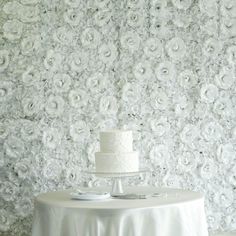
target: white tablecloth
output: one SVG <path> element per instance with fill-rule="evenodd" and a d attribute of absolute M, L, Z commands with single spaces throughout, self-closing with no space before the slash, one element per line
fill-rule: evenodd
<path fill-rule="evenodd" d="M 138 188 L 126 189 L 126 191 L 140 193 L 160 192 L 167 193 L 166 196 L 135 200 L 111 199 L 96 201 L 85 201 L 71 200 L 69 194 L 72 190 L 45 193 L 38 196 L 35 201 L 35 208 L 32 232 L 32 236 L 208 236 L 206 220 L 204 208 L 204 197 L 199 193 L 188 191 L 173 189 L 159 189 L 151 187 L 140 187 Z"/>

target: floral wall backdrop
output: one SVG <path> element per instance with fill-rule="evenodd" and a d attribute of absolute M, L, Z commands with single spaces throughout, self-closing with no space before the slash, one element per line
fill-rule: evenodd
<path fill-rule="evenodd" d="M 126 182 L 131 185 L 136 183 L 185 188 L 200 191 L 206 194 L 206 206 L 209 228 L 213 230 L 236 230 L 236 109 L 235 81 L 236 45 L 236 0 L 102 0 L 0 0 L 0 235 L 29 236 L 32 219 L 33 197 L 42 192 L 63 188 L 99 185 L 104 183 L 82 173 L 81 170 L 94 166 L 94 153 L 98 148 L 98 135 L 100 130 L 113 127 L 127 128 L 134 131 L 135 149 L 139 150 L 141 162 L 149 166 L 153 172 L 149 175 Z"/>

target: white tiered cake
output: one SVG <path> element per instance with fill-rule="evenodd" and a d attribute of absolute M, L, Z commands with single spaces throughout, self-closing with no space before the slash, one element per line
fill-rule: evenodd
<path fill-rule="evenodd" d="M 133 172 L 138 171 L 139 167 L 139 161 L 138 152 L 133 151 L 133 142 L 132 131 L 120 130 L 110 130 L 108 131 L 100 132 L 100 152 L 95 153 L 95 159 L 96 171 L 101 172 L 117 173 L 120 172 Z"/>

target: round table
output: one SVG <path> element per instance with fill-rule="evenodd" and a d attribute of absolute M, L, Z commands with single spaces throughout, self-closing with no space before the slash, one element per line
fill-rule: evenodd
<path fill-rule="evenodd" d="M 208 233 L 204 208 L 204 198 L 202 194 L 190 191 L 174 189 L 160 189 L 152 187 L 135 187 L 133 188 L 126 188 L 125 192 L 146 194 L 155 193 L 161 193 L 160 197 L 152 197 L 145 199 L 137 199 L 133 200 L 127 199 L 110 199 L 95 201 L 72 200 L 70 196 L 72 190 L 68 190 L 44 193 L 38 196 L 35 200 L 35 206 L 32 233 L 32 236 L 208 236 Z M 107 190 L 103 188 L 99 190 Z"/>

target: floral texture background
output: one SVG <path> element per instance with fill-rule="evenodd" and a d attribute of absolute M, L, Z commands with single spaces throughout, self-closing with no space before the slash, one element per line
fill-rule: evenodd
<path fill-rule="evenodd" d="M 80 186 L 90 186 L 104 184 L 104 180 L 98 180 L 91 176 L 83 174 L 81 170 L 94 166 L 94 152 L 98 150 L 99 130 L 114 127 L 133 129 L 135 149 L 140 151 L 141 162 L 153 169 L 151 174 L 143 177 L 127 180 L 127 184 L 148 184 L 159 186 L 177 187 L 200 191 L 206 194 L 206 206 L 209 228 L 213 230 L 236 230 L 236 98 L 235 93 L 236 37 L 236 0 L 54 0 L 0 0 L 0 235 L 26 236 L 30 234 L 34 196 L 44 191 Z"/>

